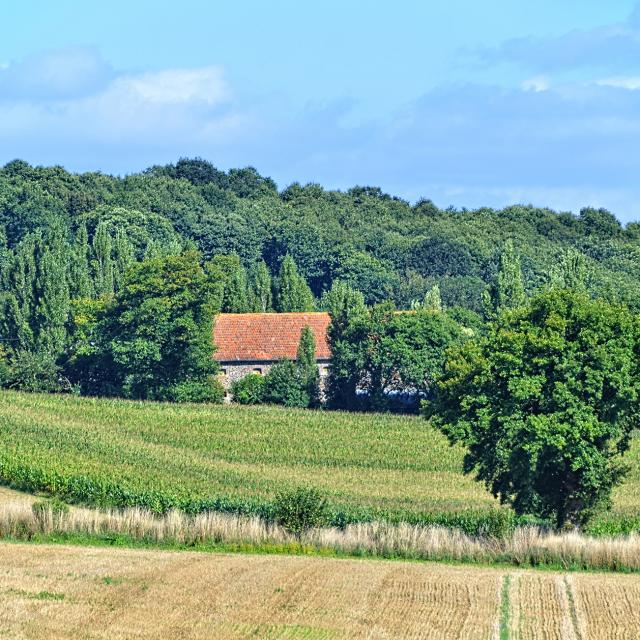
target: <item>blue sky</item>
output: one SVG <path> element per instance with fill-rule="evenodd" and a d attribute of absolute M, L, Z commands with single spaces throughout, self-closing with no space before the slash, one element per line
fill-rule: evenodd
<path fill-rule="evenodd" d="M 196 0 L 173 2 L 138 0 L 83 3 L 73 0 L 22 0 L 0 10 L 0 163 L 19 157 L 35 164 L 61 164 L 72 170 L 98 170 L 122 174 L 186 156 L 203 156 L 222 168 L 252 165 L 283 187 L 295 180 L 341 189 L 357 184 L 375 185 L 413 201 L 424 195 L 442 206 L 499 206 L 520 201 L 575 211 L 586 205 L 607 207 L 625 221 L 640 219 L 640 4 L 624 0 L 538 0 L 534 2 L 451 0 L 447 2 L 334 0 L 312 3 L 279 0 L 236 3 Z"/>

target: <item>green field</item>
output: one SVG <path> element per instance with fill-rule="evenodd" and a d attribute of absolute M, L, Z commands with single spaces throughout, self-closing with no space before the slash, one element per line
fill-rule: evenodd
<path fill-rule="evenodd" d="M 160 507 L 196 504 L 200 501 L 263 502 L 271 500 L 278 490 L 311 484 L 326 493 L 332 506 L 353 511 L 382 511 L 394 518 L 419 517 L 423 514 L 491 510 L 498 504 L 480 485 L 461 473 L 462 449 L 450 447 L 444 437 L 419 417 L 293 410 L 271 407 L 180 405 L 0 392 L 0 481 L 26 490 L 43 490 L 95 504 L 143 504 Z M 615 494 L 616 515 L 640 515 L 640 450 L 635 441 L 628 459 L 633 468 L 625 484 Z"/>

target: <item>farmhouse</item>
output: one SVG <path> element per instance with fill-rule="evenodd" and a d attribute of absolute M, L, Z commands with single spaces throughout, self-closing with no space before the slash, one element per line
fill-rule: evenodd
<path fill-rule="evenodd" d="M 243 314 L 221 314 L 217 317 L 214 328 L 214 342 L 217 348 L 214 356 L 221 366 L 221 379 L 225 389 L 229 389 L 233 382 L 251 373 L 266 374 L 274 363 L 286 359 L 295 360 L 301 333 L 305 326 L 309 326 L 314 333 L 316 344 L 316 356 L 322 384 L 326 378 L 331 354 L 327 336 L 330 320 L 328 313 L 247 313 Z"/>

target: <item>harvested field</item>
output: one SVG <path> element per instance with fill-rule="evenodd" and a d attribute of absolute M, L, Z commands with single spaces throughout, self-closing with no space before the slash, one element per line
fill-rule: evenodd
<path fill-rule="evenodd" d="M 621 575 L 547 573 L 415 563 L 274 556 L 233 555 L 16 544 L 0 544 L 0 638 L 164 638 L 206 638 L 229 639 L 252 638 L 425 638 L 450 639 L 526 638 L 598 640 L 640 637 L 640 577 Z M 504 607 L 503 586 L 508 576 L 508 596 Z"/>
<path fill-rule="evenodd" d="M 624 575 L 536 573 L 511 574 L 509 605 L 508 638 L 516 640 L 581 640 L 640 639 L 640 578 Z"/>

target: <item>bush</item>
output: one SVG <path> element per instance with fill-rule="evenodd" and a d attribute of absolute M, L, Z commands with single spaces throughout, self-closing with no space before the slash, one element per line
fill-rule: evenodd
<path fill-rule="evenodd" d="M 278 493 L 274 502 L 273 513 L 274 520 L 287 531 L 299 537 L 303 533 L 311 528 L 326 525 L 329 519 L 326 500 L 319 491 L 313 488 L 306 488 L 302 487 L 291 491 Z"/>
<path fill-rule="evenodd" d="M 34 502 L 32 506 L 32 510 L 36 518 L 41 517 L 50 510 L 53 515 L 66 515 L 69 511 L 69 506 L 57 497 L 54 496 L 50 499 L 45 499 Z"/>
<path fill-rule="evenodd" d="M 65 390 L 59 375 L 59 368 L 52 357 L 44 352 L 17 351 L 12 360 L 6 383 L 10 388 L 32 392 L 57 392 Z"/>
<path fill-rule="evenodd" d="M 244 405 L 260 404 L 264 402 L 265 392 L 265 377 L 255 373 L 247 375 L 241 379 L 237 380 L 232 383 L 231 390 L 233 400 L 238 403 Z"/>
<path fill-rule="evenodd" d="M 0 344 L 0 388 L 8 385 L 10 378 L 10 367 L 7 358 L 7 354 L 3 347 Z"/>
<path fill-rule="evenodd" d="M 214 379 L 204 381 L 197 381 L 189 380 L 175 384 L 162 391 L 159 395 L 158 399 L 182 403 L 188 402 L 197 403 L 222 403 L 224 396 L 224 389 L 219 381 Z"/>
<path fill-rule="evenodd" d="M 299 407 L 306 408 L 310 405 L 311 399 L 305 388 L 304 382 L 299 368 L 295 362 L 288 360 L 284 360 L 275 364 L 265 377 L 265 386 L 264 401 L 267 403 L 283 405 L 289 407 Z"/>

